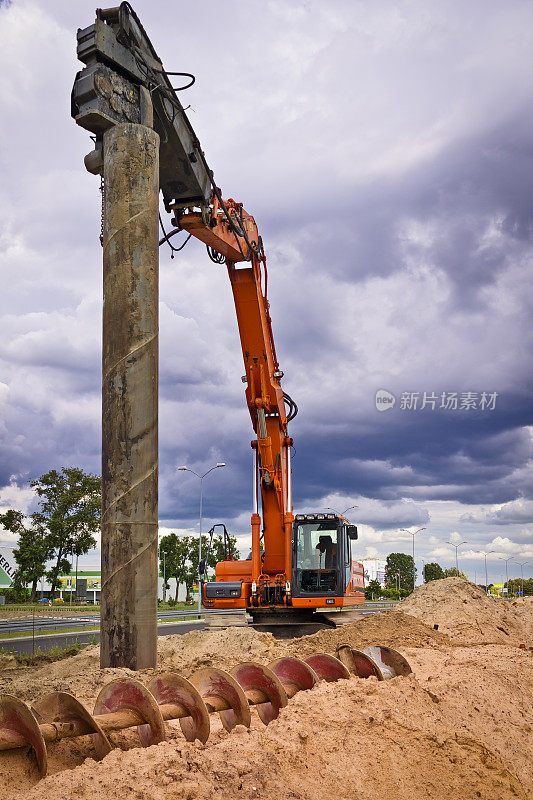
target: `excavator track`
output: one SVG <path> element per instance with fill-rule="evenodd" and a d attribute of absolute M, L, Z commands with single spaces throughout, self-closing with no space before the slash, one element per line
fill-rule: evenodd
<path fill-rule="evenodd" d="M 321 630 L 336 627 L 336 622 L 326 614 L 306 610 L 298 611 L 292 608 L 285 610 L 277 608 L 273 609 L 264 608 L 250 611 L 251 619 L 251 626 L 257 631 L 270 633 L 277 639 L 286 639 L 297 638 L 316 633 Z"/>
<path fill-rule="evenodd" d="M 102 758 L 114 748 L 108 734 L 115 731 L 136 727 L 141 745 L 145 747 L 167 740 L 165 721 L 177 719 L 186 741 L 206 743 L 210 733 L 210 714 L 218 713 L 225 729 L 230 732 L 238 725 L 251 726 L 251 707 L 255 707 L 260 719 L 265 725 L 277 718 L 280 711 L 297 692 L 310 690 L 321 680 L 332 682 L 356 676 L 360 678 L 374 677 L 384 680 L 408 674 L 412 671 L 404 657 L 390 648 L 378 645 L 360 651 L 343 644 L 334 654 L 316 653 L 303 660 L 292 657 L 285 657 L 264 665 L 254 662 L 247 662 L 236 666 L 230 672 L 211 667 L 196 672 L 188 680 L 175 673 L 166 672 L 152 678 L 147 685 L 128 677 L 114 679 L 102 688 L 96 700 L 92 713 L 70 693 L 59 691 L 49 693 L 30 706 L 11 695 L 0 696 L 0 750 L 23 748 L 33 757 L 41 778 L 47 774 L 48 746 L 56 741 L 90 735 L 96 758 Z"/>

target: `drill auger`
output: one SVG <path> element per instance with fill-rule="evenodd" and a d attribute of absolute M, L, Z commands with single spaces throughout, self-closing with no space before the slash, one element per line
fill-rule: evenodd
<path fill-rule="evenodd" d="M 186 740 L 206 743 L 210 732 L 210 714 L 219 713 L 223 725 L 229 732 L 238 724 L 251 727 L 251 706 L 256 706 L 261 721 L 266 725 L 278 717 L 280 711 L 297 692 L 312 689 L 319 680 L 334 681 L 355 676 L 365 678 L 375 675 L 380 681 L 412 672 L 405 658 L 392 649 L 378 646 L 359 651 L 344 645 L 338 648 L 335 656 L 318 652 L 303 660 L 293 657 L 284 657 L 265 666 L 254 662 L 247 662 L 237 666 L 230 672 L 214 668 L 206 668 L 196 673 L 188 680 L 174 673 L 167 672 L 153 678 L 147 686 L 132 678 L 116 678 L 101 688 L 92 714 L 71 694 L 60 691 L 52 692 L 30 706 L 10 695 L 0 696 L 0 751 L 31 746 L 40 775 L 45 776 L 47 772 L 47 743 L 90 734 L 97 757 L 103 758 L 113 747 L 108 737 L 109 732 L 136 727 L 143 747 L 156 744 L 167 739 L 164 721 L 178 719 Z"/>

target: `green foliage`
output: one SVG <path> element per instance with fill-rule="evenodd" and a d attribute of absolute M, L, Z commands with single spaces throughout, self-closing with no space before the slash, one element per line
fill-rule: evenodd
<path fill-rule="evenodd" d="M 446 569 L 445 572 L 445 577 L 457 577 L 461 578 L 465 580 L 468 580 L 468 576 L 463 571 L 459 570 L 455 567 L 451 567 L 453 568 Z"/>
<path fill-rule="evenodd" d="M 379 598 L 382 594 L 382 588 L 380 582 L 374 579 L 375 580 L 370 581 L 365 588 L 365 599 L 370 600 Z"/>
<path fill-rule="evenodd" d="M 33 524 L 39 535 L 45 538 L 48 544 L 51 558 L 55 559 L 55 565 L 47 571 L 46 575 L 51 584 L 51 593 L 52 597 L 58 583 L 59 574 L 70 573 L 69 555 L 83 555 L 97 545 L 93 535 L 100 527 L 101 481 L 99 476 L 88 474 L 79 468 L 68 467 L 59 471 L 51 470 L 30 483 L 38 495 L 40 510 L 32 515 Z"/>
<path fill-rule="evenodd" d="M 159 564 L 160 572 L 163 576 L 163 552 L 165 556 L 165 578 L 175 578 L 177 583 L 175 599 L 177 603 L 178 588 L 180 583 L 185 584 L 187 594 L 185 602 L 189 602 L 193 586 L 198 580 L 199 553 L 198 549 L 199 541 L 198 537 L 192 536 L 185 536 L 179 537 L 174 532 L 161 538 Z M 222 536 L 214 536 L 206 567 L 214 569 L 218 561 L 224 560 L 224 545 Z M 202 558 L 207 558 L 209 545 L 209 540 L 206 535 L 202 535 Z M 235 557 L 239 557 L 235 538 L 230 537 L 231 554 Z"/>
<path fill-rule="evenodd" d="M 177 603 L 179 584 L 184 583 L 187 587 L 187 600 L 189 597 L 190 587 L 192 587 L 192 580 L 190 580 L 188 564 L 189 544 L 188 539 L 191 537 L 178 537 L 176 533 L 172 533 L 162 537 L 159 548 L 159 554 L 160 574 L 163 575 L 163 566 L 165 561 L 165 578 L 176 578 L 176 592 L 174 600 Z"/>
<path fill-rule="evenodd" d="M 394 587 L 386 587 L 381 590 L 381 595 L 388 600 L 399 600 L 406 597 L 410 594 L 412 590 L 404 589 L 399 590 Z"/>
<path fill-rule="evenodd" d="M 424 582 L 427 583 L 434 580 L 439 580 L 445 578 L 445 572 L 438 563 L 434 562 L 426 563 L 423 569 L 423 574 Z"/>
<path fill-rule="evenodd" d="M 8 604 L 18 604 L 28 602 L 30 598 L 30 593 L 28 589 L 23 586 L 14 584 L 11 588 L 7 588 L 1 591 L 0 593 L 4 595 Z"/>
<path fill-rule="evenodd" d="M 412 556 L 402 553 L 392 553 L 387 556 L 385 574 L 385 582 L 388 589 L 395 589 L 398 584 L 397 576 L 399 573 L 399 583 L 400 589 L 408 593 L 413 589 L 416 572 L 416 570 Z"/>
<path fill-rule="evenodd" d="M 27 527 L 25 523 L 25 515 L 20 511 L 11 509 L 0 515 L 0 523 L 7 530 L 19 535 L 17 546 L 13 551 L 13 555 L 18 566 L 14 576 L 13 589 L 16 593 L 17 599 L 7 602 L 24 602 L 26 598 L 23 588 L 27 583 L 32 585 L 29 601 L 34 603 L 38 580 L 44 575 L 46 562 L 52 555 L 48 538 L 40 526 Z"/>
<path fill-rule="evenodd" d="M 177 604 L 177 600 L 174 598 L 169 598 L 167 602 L 169 607 L 172 608 L 176 606 Z"/>
<path fill-rule="evenodd" d="M 522 592 L 522 581 L 520 577 L 515 579 L 511 579 L 505 585 L 508 589 L 510 595 L 516 595 Z M 533 578 L 530 578 L 523 581 L 524 596 L 529 596 L 533 595 Z"/>

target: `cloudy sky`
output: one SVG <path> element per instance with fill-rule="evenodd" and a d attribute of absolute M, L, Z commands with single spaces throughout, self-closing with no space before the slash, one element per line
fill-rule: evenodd
<path fill-rule="evenodd" d="M 196 4 L 136 0 L 135 7 L 167 69 L 194 72 L 197 82 L 182 98 L 225 196 L 241 200 L 258 221 L 269 259 L 269 291 L 276 343 L 286 389 L 301 408 L 293 425 L 295 511 L 360 506 L 351 517 L 360 527 L 361 557 L 411 550 L 411 538 L 398 529 L 426 527 L 417 538 L 417 556 L 449 567 L 455 559 L 447 540 L 463 541 L 461 565 L 480 581 L 483 549 L 489 551 L 489 580 L 500 582 L 507 556 L 512 575 L 521 573 L 516 562 L 533 561 L 533 498 L 531 482 L 532 384 L 531 327 L 533 242 L 533 4 L 520 0 L 406 1 L 234 0 Z M 0 315 L 0 508 L 36 508 L 28 481 L 55 466 L 78 465 L 96 473 L 100 468 L 101 260 L 98 179 L 84 171 L 83 156 L 92 148 L 88 135 L 70 119 L 70 90 L 77 70 L 75 30 L 93 23 L 95 0 L 0 0 Z M 197 531 L 198 481 L 175 468 L 183 463 L 200 473 L 222 459 L 228 464 L 205 481 L 206 525 L 224 520 L 245 551 L 249 540 L 251 429 L 241 382 L 242 359 L 226 269 L 210 262 L 202 244 L 193 241 L 171 262 L 167 248 L 160 249 L 160 529 Z M 383 411 L 376 408 L 376 393 L 394 399 Z M 14 544 L 9 534 L 0 531 L 0 547 Z"/>

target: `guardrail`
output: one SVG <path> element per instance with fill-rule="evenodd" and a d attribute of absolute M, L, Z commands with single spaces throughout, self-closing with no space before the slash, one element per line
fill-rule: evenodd
<path fill-rule="evenodd" d="M 74 629 L 84 630 L 89 627 L 100 625 L 100 615 L 88 617 L 73 618 L 55 617 L 35 618 L 35 623 L 32 618 L 21 620 L 0 620 L 0 639 L 7 634 L 20 633 L 31 633 L 35 630 L 37 636 L 52 630 Z M 204 609 L 199 616 L 199 611 L 168 611 L 158 612 L 158 622 L 184 619 L 203 618 L 206 614 L 221 613 L 213 609 Z M 244 613 L 239 610 L 230 610 L 223 612 L 232 614 Z"/>

